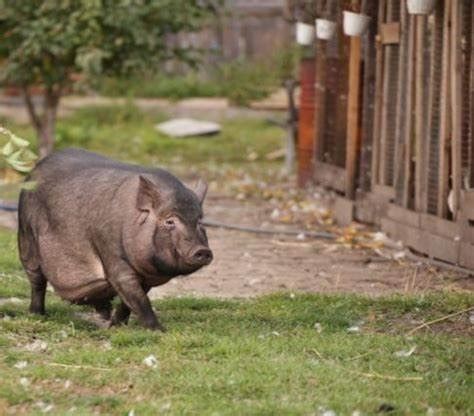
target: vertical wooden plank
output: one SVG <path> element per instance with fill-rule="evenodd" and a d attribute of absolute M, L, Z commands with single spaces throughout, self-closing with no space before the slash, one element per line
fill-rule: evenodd
<path fill-rule="evenodd" d="M 410 203 L 412 179 L 412 175 L 413 133 L 413 111 L 414 93 L 415 89 L 413 84 L 414 80 L 414 68 L 415 36 L 415 15 L 408 15 L 409 25 L 407 53 L 408 64 L 407 67 L 407 92 L 406 96 L 405 107 L 404 150 L 404 162 L 402 196 L 402 203 L 403 207 L 408 208 Z"/>
<path fill-rule="evenodd" d="M 430 38 L 431 42 L 430 61 L 430 72 L 429 76 L 430 80 L 428 102 L 429 100 L 429 117 L 427 125 L 428 139 L 426 150 L 427 165 L 428 169 L 425 179 L 427 192 L 426 194 L 425 211 L 434 215 L 438 215 L 438 207 L 440 160 L 440 155 L 444 150 L 440 148 L 441 127 L 442 115 L 442 106 L 443 92 L 442 88 L 443 74 L 443 45 L 444 39 L 443 35 L 444 31 L 444 3 L 437 2 L 434 13 L 434 19 Z"/>
<path fill-rule="evenodd" d="M 314 89 L 315 81 L 315 64 L 314 57 L 302 58 L 300 62 L 300 87 L 301 91 L 300 98 L 300 106 L 298 126 L 297 154 L 298 162 L 298 185 L 301 187 L 306 185 L 311 178 L 314 172 L 314 133 L 315 93 Z"/>
<path fill-rule="evenodd" d="M 356 174 L 357 164 L 360 147 L 360 80 L 361 50 L 361 41 L 360 37 L 351 37 L 350 42 L 349 72 L 348 91 L 347 118 L 346 153 L 346 196 L 352 199 L 355 194 Z"/>
<path fill-rule="evenodd" d="M 361 144 L 360 157 L 358 169 L 358 178 L 357 191 L 365 192 L 370 191 L 372 173 L 371 169 L 373 145 L 372 141 L 373 137 L 374 111 L 375 80 L 376 70 L 375 62 L 376 54 L 376 38 L 378 23 L 377 14 L 378 8 L 378 4 L 377 0 L 363 0 L 361 8 L 362 12 L 372 17 L 368 30 L 362 39 L 361 75 L 362 93 L 362 106 L 360 110 L 361 124 Z"/>
<path fill-rule="evenodd" d="M 408 63 L 408 39 L 409 17 L 406 11 L 406 5 L 403 1 L 400 6 L 400 26 L 399 59 L 398 68 L 399 66 L 398 89 L 396 115 L 396 127 L 395 136 L 397 143 L 395 148 L 394 171 L 394 181 L 396 196 L 396 201 L 400 204 L 402 200 L 403 178 L 405 169 L 404 162 L 404 137 L 406 109 L 405 105 L 407 86 L 407 76 L 405 68 Z"/>
<path fill-rule="evenodd" d="M 322 160 L 322 140 L 324 133 L 325 105 L 325 101 L 326 89 L 325 85 L 326 75 L 326 48 L 323 40 L 317 40 L 316 45 L 315 64 L 316 68 L 315 81 L 315 93 L 314 138 L 314 143 L 315 161 Z"/>
<path fill-rule="evenodd" d="M 415 84 L 416 88 L 415 97 L 415 162 L 415 210 L 419 212 L 423 211 L 423 200 L 425 199 L 426 191 L 424 175 L 427 170 L 425 150 L 425 113 L 424 90 L 425 86 L 424 73 L 424 38 L 426 23 L 426 17 L 419 14 L 416 18 L 416 40 L 415 57 L 416 61 L 415 76 Z"/>
<path fill-rule="evenodd" d="M 456 220 L 458 216 L 459 202 L 461 187 L 462 175 L 461 170 L 462 166 L 461 151 L 462 102 L 462 72 L 461 39 L 461 26 L 460 1 L 451 1 L 451 65 L 449 74 L 451 79 L 451 141 L 451 155 L 452 199 L 453 219 Z"/>
<path fill-rule="evenodd" d="M 470 172 L 469 183 L 470 187 L 474 187 L 474 6 L 471 6 L 471 36 L 470 61 L 471 65 L 470 72 L 470 99 L 469 97 L 470 105 L 470 154 L 471 168 Z"/>
<path fill-rule="evenodd" d="M 375 60 L 376 72 L 374 106 L 374 119 L 373 128 L 372 151 L 372 165 L 371 188 L 374 189 L 375 185 L 380 183 L 380 142 L 381 138 L 380 136 L 382 96 L 383 72 L 383 46 L 379 34 L 376 37 L 376 62 Z M 380 25 L 384 22 L 386 0 L 379 0 L 378 19 L 378 32 L 380 32 Z"/>
<path fill-rule="evenodd" d="M 387 185 L 386 169 L 387 159 L 386 161 L 387 133 L 387 113 L 388 101 L 393 98 L 388 95 L 389 87 L 389 78 L 388 74 L 390 69 L 389 62 L 390 64 L 391 46 L 382 46 L 383 50 L 383 61 L 382 84 L 381 112 L 380 133 L 379 174 L 380 184 Z"/>
<path fill-rule="evenodd" d="M 441 120 L 440 125 L 440 132 L 439 145 L 440 151 L 439 155 L 438 190 L 437 215 L 444 218 L 446 217 L 447 209 L 447 205 L 449 170 L 448 160 L 449 160 L 447 141 L 450 133 L 450 113 L 449 109 L 450 101 L 449 93 L 450 89 L 450 79 L 449 75 L 450 61 L 450 24 L 451 0 L 445 0 L 444 5 L 443 38 L 442 73 L 440 116 Z"/>

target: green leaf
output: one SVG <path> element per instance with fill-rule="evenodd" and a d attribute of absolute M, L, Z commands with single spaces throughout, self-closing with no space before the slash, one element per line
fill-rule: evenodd
<path fill-rule="evenodd" d="M 24 149 L 23 154 L 23 160 L 28 161 L 28 162 L 33 161 L 37 159 L 37 155 L 35 153 L 28 149 Z"/>
<path fill-rule="evenodd" d="M 22 183 L 22 184 L 20 188 L 26 190 L 35 190 L 38 184 L 37 181 L 29 181 Z"/>
<path fill-rule="evenodd" d="M 10 163 L 10 164 L 18 162 L 20 157 L 23 152 L 23 149 L 21 149 L 16 151 L 5 159 Z"/>
<path fill-rule="evenodd" d="M 19 147 L 22 148 L 28 147 L 30 143 L 26 140 L 19 137 L 15 135 L 12 135 L 11 139 L 14 144 Z"/>
<path fill-rule="evenodd" d="M 2 149 L 2 153 L 4 156 L 8 156 L 12 154 L 14 151 L 15 150 L 13 145 L 12 145 L 11 141 L 8 141 Z"/>
<path fill-rule="evenodd" d="M 9 162 L 10 166 L 14 169 L 18 171 L 23 173 L 27 173 L 31 171 L 33 167 L 33 165 L 24 163 L 22 162 Z"/>

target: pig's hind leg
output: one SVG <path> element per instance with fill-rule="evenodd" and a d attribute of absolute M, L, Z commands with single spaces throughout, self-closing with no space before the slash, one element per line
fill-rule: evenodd
<path fill-rule="evenodd" d="M 112 307 L 111 300 L 109 299 L 105 299 L 101 301 L 94 302 L 92 306 L 93 306 L 98 314 L 102 319 L 106 321 L 110 321 L 111 319 Z"/>
<path fill-rule="evenodd" d="M 37 314 L 44 315 L 45 313 L 45 297 L 46 293 L 47 281 L 45 277 L 42 273 L 40 268 L 33 270 L 26 270 L 30 282 L 31 288 L 31 295 L 30 312 Z"/>

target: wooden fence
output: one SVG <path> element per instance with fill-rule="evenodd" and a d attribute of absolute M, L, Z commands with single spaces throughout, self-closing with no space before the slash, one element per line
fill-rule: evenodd
<path fill-rule="evenodd" d="M 346 211 L 343 216 L 378 223 L 393 237 L 401 240 L 414 249 L 434 257 L 474 268 L 474 222 L 474 142 L 472 133 L 474 120 L 474 61 L 472 47 L 474 40 L 474 8 L 472 0 L 437 0 L 434 12 L 429 16 L 407 14 L 405 0 L 365 0 L 360 3 L 361 10 L 372 17 L 372 25 L 362 38 L 347 38 L 340 33 L 330 42 L 318 41 L 316 48 L 315 180 L 341 193 L 342 206 Z M 335 1 L 343 8 L 344 2 Z"/>

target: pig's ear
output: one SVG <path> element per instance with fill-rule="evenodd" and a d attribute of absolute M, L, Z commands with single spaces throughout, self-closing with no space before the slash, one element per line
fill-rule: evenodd
<path fill-rule="evenodd" d="M 204 200 L 207 193 L 208 186 L 206 182 L 200 179 L 194 188 L 194 192 L 197 196 L 201 204 L 202 204 Z"/>
<path fill-rule="evenodd" d="M 139 178 L 139 183 L 137 197 L 137 208 L 142 211 L 151 211 L 152 209 L 160 204 L 162 197 L 160 191 L 156 185 L 148 179 L 140 175 Z"/>

